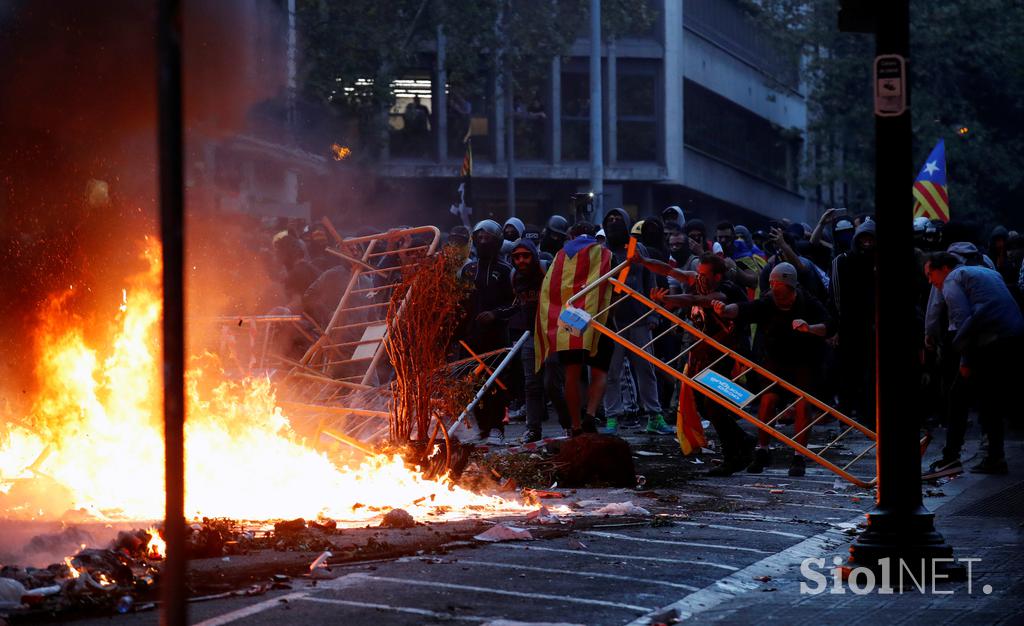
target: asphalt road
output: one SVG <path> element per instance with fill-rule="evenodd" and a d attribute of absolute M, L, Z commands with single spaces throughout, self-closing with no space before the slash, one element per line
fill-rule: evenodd
<path fill-rule="evenodd" d="M 850 531 L 874 502 L 873 493 L 838 482 L 833 474 L 810 463 L 805 478 L 787 477 L 786 462 L 780 462 L 761 476 L 741 473 L 725 479 L 698 476 L 666 487 L 648 483 L 652 490 L 578 490 L 571 501 L 584 503 L 575 522 L 553 537 L 504 543 L 465 542 L 447 547 L 442 553 L 411 555 L 391 561 L 335 567 L 329 580 L 293 580 L 293 588 L 252 598 L 236 598 L 192 604 L 189 621 L 206 626 L 221 624 L 427 624 L 453 621 L 483 623 L 504 620 L 534 623 L 591 624 L 628 624 L 684 599 L 691 604 L 729 602 L 730 593 L 755 589 L 769 594 L 787 570 L 791 572 L 796 553 L 831 553 L 844 557 Z M 628 501 L 648 509 L 653 516 L 587 516 L 604 503 Z M 640 435 L 629 436 L 636 450 L 664 450 L 666 463 L 693 464 L 670 451 L 675 442 L 653 442 Z M 119 616 L 115 625 L 156 624 L 156 612 Z M 853 466 L 870 474 L 874 456 L 868 455 Z M 857 441 L 837 457 L 851 459 L 863 446 Z M 78 623 L 111 624 L 109 618 Z M 775 458 L 784 461 L 789 453 L 779 449 Z M 517 526 L 532 528 L 521 519 Z"/>

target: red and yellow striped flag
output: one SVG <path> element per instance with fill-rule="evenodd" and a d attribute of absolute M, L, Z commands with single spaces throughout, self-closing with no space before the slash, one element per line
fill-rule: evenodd
<path fill-rule="evenodd" d="M 610 251 L 595 241 L 577 250 L 579 240 L 572 240 L 555 257 L 542 283 L 534 332 L 536 361 L 536 369 L 539 370 L 547 356 L 553 352 L 586 349 L 592 354 L 596 354 L 598 332 L 589 326 L 579 338 L 559 327 L 557 318 L 572 296 L 610 270 L 612 258 Z M 594 315 L 606 308 L 610 304 L 612 293 L 611 286 L 606 282 L 572 305 Z M 608 313 L 604 313 L 593 321 L 603 323 Z M 565 248 L 576 252 L 570 256 Z"/>
<path fill-rule="evenodd" d="M 950 218 L 944 150 L 944 140 L 940 140 L 930 154 L 913 185 L 913 194 L 915 199 L 913 217 L 925 217 L 929 219 L 938 219 L 948 223 Z"/>
<path fill-rule="evenodd" d="M 701 418 L 696 405 L 694 390 L 688 384 L 683 384 L 681 388 L 676 420 L 676 431 L 682 454 L 687 456 L 695 452 L 699 452 L 707 443 Z"/>

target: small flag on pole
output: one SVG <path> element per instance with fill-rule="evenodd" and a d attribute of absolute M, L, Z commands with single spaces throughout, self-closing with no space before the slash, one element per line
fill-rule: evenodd
<path fill-rule="evenodd" d="M 465 143 L 466 149 L 460 172 L 461 181 L 457 189 L 457 198 L 458 204 L 452 204 L 449 211 L 454 215 L 460 218 L 460 220 L 467 228 L 471 228 L 470 216 L 472 212 L 473 205 L 471 184 L 472 180 L 473 158 L 472 152 L 471 137 L 467 136 Z"/>
<path fill-rule="evenodd" d="M 913 185 L 913 194 L 915 199 L 913 217 L 925 217 L 929 219 L 938 219 L 948 223 L 950 218 L 946 176 L 946 166 L 944 150 L 944 139 L 939 141 L 928 157 Z"/>

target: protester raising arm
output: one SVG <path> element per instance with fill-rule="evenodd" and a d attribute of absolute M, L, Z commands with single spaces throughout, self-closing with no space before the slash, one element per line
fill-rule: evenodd
<path fill-rule="evenodd" d="M 662 276 L 674 278 L 682 284 L 693 285 L 697 279 L 697 273 L 693 271 L 681 270 L 661 261 L 645 257 L 638 252 L 633 252 L 635 253 L 627 259 L 631 264 L 640 265 L 655 274 Z"/>
<path fill-rule="evenodd" d="M 810 244 L 815 245 L 821 245 L 833 250 L 833 246 L 830 242 L 821 240 L 826 226 L 829 222 L 830 224 L 834 217 L 843 211 L 843 209 L 834 208 L 830 208 L 822 214 L 810 237 Z"/>

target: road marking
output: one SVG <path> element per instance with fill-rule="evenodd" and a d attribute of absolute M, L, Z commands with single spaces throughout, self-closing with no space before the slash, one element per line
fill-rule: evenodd
<path fill-rule="evenodd" d="M 761 554 L 772 554 L 771 552 L 759 549 L 708 543 L 691 542 L 653 539 L 598 531 L 583 531 L 582 534 L 601 537 L 605 538 L 648 543 L 707 548 L 746 552 Z"/>
<path fill-rule="evenodd" d="M 567 570 L 503 563 L 458 559 L 455 563 L 530 571 L 558 574 L 574 575 L 628 581 L 652 585 L 659 585 L 687 589 L 694 591 L 700 589 L 692 585 L 620 575 L 600 573 L 576 570 Z"/>
<path fill-rule="evenodd" d="M 739 568 L 729 565 L 706 561 L 689 560 L 660 557 L 654 557 L 595 552 L 588 550 L 577 550 L 550 548 L 535 546 L 527 546 L 512 544 L 494 544 L 493 547 L 499 548 L 521 550 L 534 550 L 582 556 L 589 556 L 622 560 L 634 560 L 669 563 L 674 564 L 690 564 L 717 568 L 729 571 L 738 571 Z"/>
<path fill-rule="evenodd" d="M 297 592 L 270 599 L 215 617 L 205 620 L 194 625 L 195 626 L 218 626 L 251 616 L 276 607 L 280 607 L 283 601 L 287 601 L 301 599 L 307 597 L 309 592 Z"/>
<path fill-rule="evenodd" d="M 834 493 L 830 494 L 819 491 L 813 491 L 797 489 L 792 489 L 785 487 L 761 486 L 748 484 L 744 485 L 729 485 L 730 488 L 738 488 L 749 489 L 759 491 L 769 491 L 773 489 L 782 489 L 787 492 L 804 494 L 816 496 L 840 497 L 845 498 L 855 497 L 866 498 L 873 498 L 872 494 L 863 492 L 847 494 Z M 714 486 L 710 483 L 690 483 L 699 486 Z"/>
<path fill-rule="evenodd" d="M 754 533 L 769 534 L 802 540 L 806 538 L 806 535 L 773 530 L 756 529 L 710 523 L 677 520 L 673 520 L 673 524 L 692 526 L 714 528 L 712 529 L 746 532 Z"/>
<path fill-rule="evenodd" d="M 474 616 L 464 616 L 410 607 L 404 607 L 330 598 L 308 597 L 298 598 L 305 601 L 362 608 L 367 608 L 385 611 L 391 611 L 416 615 L 447 621 L 461 621 L 478 622 L 493 621 L 501 618 L 493 618 Z"/>
<path fill-rule="evenodd" d="M 773 504 L 782 505 L 788 505 L 798 508 L 802 507 L 838 511 L 845 511 L 862 513 L 866 513 L 869 509 L 863 509 L 851 507 L 845 507 L 822 505 L 816 505 L 798 502 L 784 502 L 780 501 Z M 870 503 L 874 504 L 874 499 L 872 498 Z"/>
<path fill-rule="evenodd" d="M 754 580 L 755 576 L 770 576 L 774 578 L 782 578 L 793 573 L 806 558 L 819 557 L 824 553 L 831 552 L 837 547 L 850 542 L 851 538 L 837 528 L 831 528 L 719 580 L 699 591 L 689 594 L 676 602 L 651 612 L 631 622 L 625 626 L 649 626 L 653 623 L 666 621 L 666 616 L 683 621 L 691 619 L 698 613 L 713 608 L 738 596 L 759 587 Z M 930 503 L 933 512 L 956 497 L 976 481 L 959 480 L 954 484 L 945 486 L 948 491 L 947 496 Z M 845 524 L 855 524 L 863 518 L 859 515 L 847 520 Z"/>
<path fill-rule="evenodd" d="M 389 582 L 397 584 L 419 586 L 485 593 L 523 598 L 533 601 L 542 600 L 547 600 L 623 609 L 632 611 L 649 612 L 652 608 L 604 600 L 530 592 L 523 592 L 468 585 L 379 576 L 373 576 L 366 574 L 360 573 L 349 575 L 363 578 L 368 581 L 374 581 Z"/>

